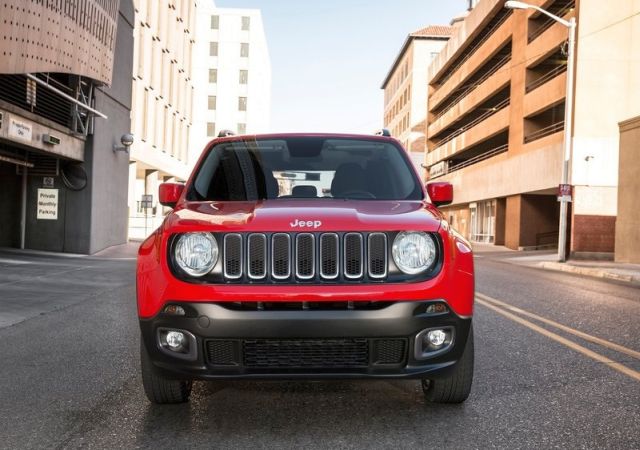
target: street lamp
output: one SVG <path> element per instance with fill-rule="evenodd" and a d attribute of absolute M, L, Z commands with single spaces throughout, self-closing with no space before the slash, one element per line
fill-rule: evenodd
<path fill-rule="evenodd" d="M 549 17 L 565 26 L 569 29 L 567 60 L 567 65 L 565 115 L 564 123 L 565 127 L 563 147 L 564 147 L 564 156 L 563 160 L 561 184 L 567 186 L 569 175 L 569 164 L 571 159 L 572 149 L 572 141 L 571 137 L 573 116 L 573 101 L 574 91 L 573 87 L 574 73 L 574 62 L 576 19 L 573 17 L 566 20 L 551 13 L 535 5 L 531 5 L 525 2 L 509 0 L 505 2 L 504 7 L 510 9 L 533 9 Z M 570 200 L 570 196 L 565 195 L 565 192 L 561 192 L 559 197 L 560 203 L 559 237 L 558 242 L 558 261 L 562 262 L 566 262 L 567 216 L 568 203 Z"/>

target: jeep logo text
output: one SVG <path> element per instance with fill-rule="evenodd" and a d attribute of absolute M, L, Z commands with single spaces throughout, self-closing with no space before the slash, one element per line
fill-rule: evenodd
<path fill-rule="evenodd" d="M 310 227 L 314 228 L 318 228 L 321 226 L 322 222 L 318 220 L 310 221 L 305 221 L 297 219 L 296 219 L 292 222 L 290 222 L 290 226 L 293 228 L 297 227 L 299 228 Z"/>

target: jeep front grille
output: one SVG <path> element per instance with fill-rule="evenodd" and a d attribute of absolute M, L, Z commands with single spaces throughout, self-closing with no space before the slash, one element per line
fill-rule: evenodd
<path fill-rule="evenodd" d="M 347 233 L 304 233 L 231 233 L 223 236 L 223 275 L 226 280 L 255 282 L 328 281 L 342 279 L 348 281 L 366 280 L 381 280 L 387 278 L 388 252 L 388 236 L 382 232 L 366 233 L 351 232 Z"/>

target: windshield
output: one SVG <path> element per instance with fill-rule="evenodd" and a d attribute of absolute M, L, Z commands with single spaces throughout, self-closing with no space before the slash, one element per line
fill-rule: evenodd
<path fill-rule="evenodd" d="M 313 137 L 292 137 L 294 138 L 236 141 L 218 144 L 210 151 L 198 170 L 189 195 L 189 200 L 242 201 L 285 198 L 320 198 L 406 200 L 419 200 L 423 198 L 421 186 L 401 149 L 390 143 L 375 140 Z"/>

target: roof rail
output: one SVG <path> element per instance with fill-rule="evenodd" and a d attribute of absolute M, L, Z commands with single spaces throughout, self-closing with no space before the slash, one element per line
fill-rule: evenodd
<path fill-rule="evenodd" d="M 390 137 L 391 137 L 391 135 L 390 131 L 386 128 L 381 128 L 381 129 L 376 131 L 374 134 L 379 136 Z"/>
<path fill-rule="evenodd" d="M 218 137 L 226 137 L 235 135 L 236 134 L 232 131 L 228 129 L 224 129 L 219 132 Z"/>

